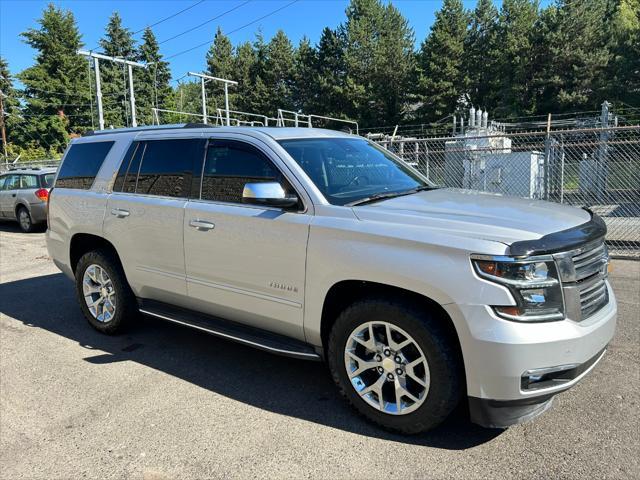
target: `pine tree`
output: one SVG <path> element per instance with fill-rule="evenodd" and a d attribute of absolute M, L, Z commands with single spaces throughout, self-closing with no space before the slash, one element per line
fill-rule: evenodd
<path fill-rule="evenodd" d="M 7 61 L 0 55 L 0 95 L 2 95 L 3 109 L 4 115 L 0 121 L 4 123 L 7 142 L 9 144 L 9 151 L 13 145 L 24 145 L 24 139 L 20 137 L 21 111 L 18 93 L 14 87 L 12 78 Z M 0 154 L 4 157 L 5 151 L 0 149 Z"/>
<path fill-rule="evenodd" d="M 289 110 L 294 109 L 292 89 L 294 66 L 294 57 L 293 46 L 283 30 L 278 30 L 277 32 L 267 45 L 267 53 L 261 77 L 268 92 L 265 104 L 261 113 L 265 113 L 274 116 L 278 108 Z"/>
<path fill-rule="evenodd" d="M 260 113 L 258 108 L 254 103 L 254 94 L 256 55 L 250 42 L 244 42 L 235 49 L 234 64 L 235 80 L 239 82 L 235 89 L 237 93 L 234 108 L 240 111 L 254 113 Z"/>
<path fill-rule="evenodd" d="M 536 30 L 539 12 L 537 0 L 504 0 L 500 11 L 497 28 L 497 39 L 489 55 L 495 82 L 491 85 L 493 99 L 488 103 L 496 106 L 495 115 L 499 117 L 511 117 L 536 114 L 535 76 L 537 71 L 536 62 L 536 47 L 533 34 Z"/>
<path fill-rule="evenodd" d="M 418 112 L 421 121 L 432 122 L 455 112 L 461 105 L 462 98 L 467 89 L 468 81 L 466 77 L 464 65 L 467 60 L 465 56 L 464 47 L 467 32 L 468 16 L 463 7 L 461 0 L 444 0 L 442 8 L 436 13 L 435 21 L 427 38 L 422 44 L 418 55 L 419 71 L 419 90 L 422 104 Z"/>
<path fill-rule="evenodd" d="M 169 83 L 171 76 L 168 63 L 163 60 L 156 37 L 150 28 L 145 28 L 142 37 L 143 41 L 138 53 L 138 61 L 149 65 L 144 69 L 137 68 L 133 69 L 136 104 L 138 123 L 148 125 L 153 123 L 152 107 L 168 109 L 173 92 Z"/>
<path fill-rule="evenodd" d="M 305 113 L 315 113 L 321 100 L 318 96 L 318 53 L 311 45 L 309 39 L 305 36 L 301 40 L 295 53 L 293 91 L 293 100 L 294 108 Z"/>
<path fill-rule="evenodd" d="M 220 27 L 218 27 L 212 44 L 206 56 L 207 66 L 207 74 L 220 78 L 235 80 L 233 46 L 230 40 L 222 31 Z M 218 108 L 225 110 L 224 86 L 218 82 L 208 82 L 206 86 L 208 110 L 213 113 Z M 229 86 L 229 101 L 231 110 L 237 110 L 236 100 L 237 95 L 235 86 Z"/>
<path fill-rule="evenodd" d="M 317 78 L 317 95 L 320 101 L 316 107 L 317 114 L 335 117 L 344 116 L 345 104 L 346 67 L 344 53 L 344 36 L 340 35 L 335 31 L 325 26 L 322 32 L 318 45 Z"/>
<path fill-rule="evenodd" d="M 603 89 L 605 81 L 604 76 L 611 55 L 606 36 L 606 25 L 607 0 L 584 0 L 580 2 L 561 0 L 558 4 L 548 8 L 552 11 L 543 13 L 543 20 L 549 25 L 543 30 L 549 33 L 544 40 L 547 48 L 545 74 L 539 82 L 544 91 L 545 104 L 539 106 L 540 110 L 553 111 L 570 111 L 592 109 L 605 99 Z"/>
<path fill-rule="evenodd" d="M 100 67 L 105 125 L 117 127 L 129 126 L 131 121 L 129 101 L 129 93 L 128 74 L 126 65 L 108 61 L 100 61 Z M 106 55 L 134 61 L 138 56 L 134 39 L 130 30 L 122 25 L 122 21 L 118 12 L 113 12 L 106 27 L 105 37 L 100 40 L 100 45 Z"/>
<path fill-rule="evenodd" d="M 28 30 L 21 35 L 27 44 L 37 51 L 35 64 L 19 74 L 19 78 L 24 85 L 23 97 L 25 102 L 23 112 L 27 120 L 23 133 L 32 146 L 39 146 L 53 155 L 62 151 L 65 147 L 70 133 L 78 133 L 91 126 L 90 99 L 88 88 L 88 74 L 86 61 L 75 52 L 83 45 L 73 14 L 49 4 L 38 21 L 39 28 Z"/>
<path fill-rule="evenodd" d="M 407 21 L 393 5 L 384 6 L 380 0 L 352 0 L 346 11 L 346 21 L 340 28 L 340 34 L 343 38 L 346 75 L 343 91 L 346 102 L 346 114 L 353 118 L 359 118 L 363 125 L 378 124 L 382 121 L 398 122 L 405 106 L 407 89 L 413 68 L 413 32 Z"/>
<path fill-rule="evenodd" d="M 490 95 L 491 85 L 495 83 L 493 76 L 495 67 L 490 61 L 488 54 L 496 44 L 497 38 L 496 31 L 498 11 L 491 0 L 479 0 L 472 14 L 469 31 L 465 43 L 465 57 L 463 64 L 469 87 L 469 98 L 472 105 L 486 109 L 495 107 L 490 102 Z"/>

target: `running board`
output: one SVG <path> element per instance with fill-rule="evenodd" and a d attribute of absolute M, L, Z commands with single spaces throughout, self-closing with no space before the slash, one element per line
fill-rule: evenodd
<path fill-rule="evenodd" d="M 189 327 L 226 339 L 275 354 L 307 360 L 321 361 L 321 357 L 312 346 L 301 341 L 267 331 L 185 309 L 150 300 L 139 300 L 139 311 L 144 314 Z"/>

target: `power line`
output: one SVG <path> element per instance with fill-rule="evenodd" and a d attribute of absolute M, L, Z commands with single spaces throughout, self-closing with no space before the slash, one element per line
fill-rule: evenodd
<path fill-rule="evenodd" d="M 290 6 L 296 3 L 301 0 L 294 0 L 289 3 L 258 18 L 231 31 L 226 34 L 228 36 L 256 23 L 263 19 L 273 15 Z M 172 55 L 165 58 L 165 60 L 168 60 L 197 49 L 202 47 L 211 43 L 211 41 L 207 41 L 202 43 L 195 46 Z"/>
<path fill-rule="evenodd" d="M 133 32 L 132 35 L 135 35 L 145 30 L 145 29 L 153 27 L 173 18 L 191 9 L 204 2 L 206 0 L 200 0 L 190 6 L 183 9 L 158 21 L 148 25 L 138 30 Z"/>
<path fill-rule="evenodd" d="M 247 0 L 242 3 L 214 17 L 191 28 L 186 30 L 166 39 L 159 42 L 158 45 L 165 43 L 195 30 L 222 17 L 234 11 L 247 4 L 253 0 Z"/>

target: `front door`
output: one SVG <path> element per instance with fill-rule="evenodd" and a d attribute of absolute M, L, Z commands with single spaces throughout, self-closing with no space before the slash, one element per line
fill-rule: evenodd
<path fill-rule="evenodd" d="M 10 174 L 0 180 L 0 216 L 7 218 L 15 218 L 15 212 L 14 210 L 17 192 L 19 187 L 20 175 L 16 174 Z"/>
<path fill-rule="evenodd" d="M 304 206 L 290 210 L 242 204 L 242 192 L 245 184 L 252 182 L 279 181 L 286 190 L 292 187 L 264 150 L 240 140 L 213 140 L 209 142 L 202 177 L 200 198 L 187 202 L 184 220 L 184 239 L 188 294 L 195 309 L 303 340 L 303 304 L 305 285 L 305 261 L 311 215 L 302 212 Z"/>

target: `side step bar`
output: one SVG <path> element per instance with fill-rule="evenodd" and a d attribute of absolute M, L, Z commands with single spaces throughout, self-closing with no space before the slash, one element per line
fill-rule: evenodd
<path fill-rule="evenodd" d="M 321 357 L 312 346 L 301 341 L 263 330 L 214 317 L 201 313 L 149 300 L 139 300 L 139 311 L 144 314 L 170 322 L 186 326 L 223 338 L 275 354 L 306 360 L 321 361 Z"/>

